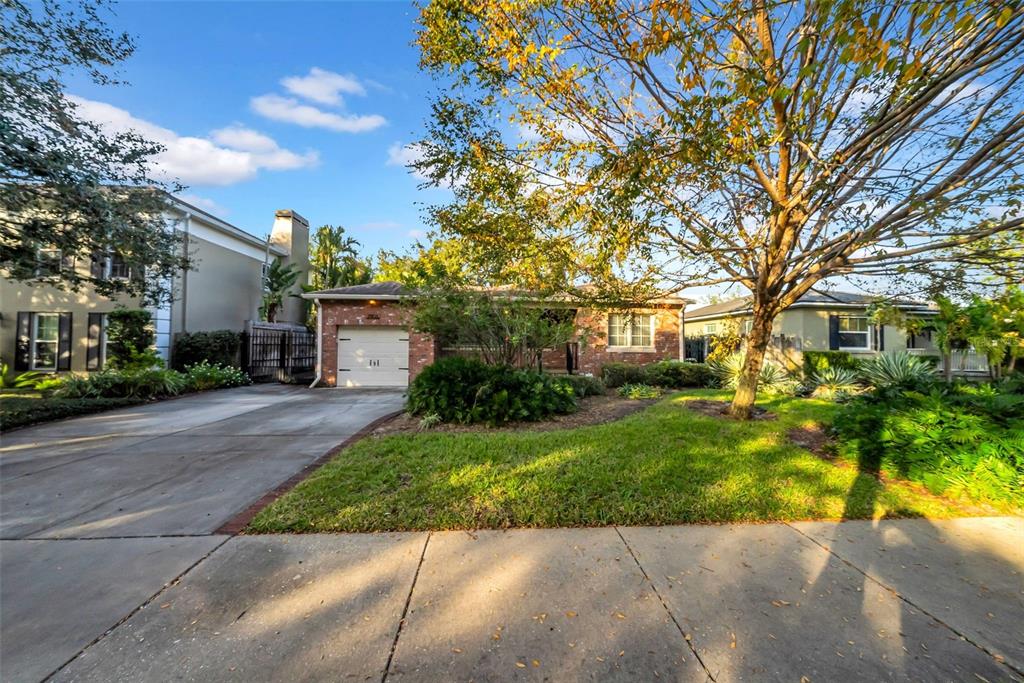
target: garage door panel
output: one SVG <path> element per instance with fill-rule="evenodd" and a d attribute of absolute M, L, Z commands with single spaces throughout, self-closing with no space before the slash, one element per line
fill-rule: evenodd
<path fill-rule="evenodd" d="M 406 386 L 408 382 L 408 334 L 406 330 L 394 327 L 341 327 L 338 332 L 338 384 L 345 386 Z"/>

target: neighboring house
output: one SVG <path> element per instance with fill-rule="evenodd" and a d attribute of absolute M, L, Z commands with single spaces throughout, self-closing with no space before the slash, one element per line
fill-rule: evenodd
<path fill-rule="evenodd" d="M 446 352 L 431 336 L 410 331 L 408 327 L 409 308 L 399 302 L 411 295 L 397 282 L 381 282 L 308 293 L 305 297 L 316 302 L 319 308 L 317 361 L 318 382 L 330 386 L 405 386 L 424 368 Z M 586 341 L 571 342 L 562 348 L 545 351 L 542 360 L 545 370 L 599 375 L 602 365 L 614 361 L 642 364 L 664 359 L 681 359 L 682 353 L 683 309 L 688 300 L 672 296 L 651 301 L 627 311 L 608 312 L 574 306 L 569 300 L 550 300 L 544 303 L 562 310 L 573 309 L 577 326 Z"/>
<path fill-rule="evenodd" d="M 308 222 L 292 210 L 277 211 L 269 244 L 201 209 L 169 196 L 166 214 L 168 227 L 183 233 L 183 248 L 191 257 L 194 269 L 180 273 L 171 284 L 172 301 L 152 310 L 158 353 L 169 360 L 173 338 L 177 333 L 218 330 L 244 330 L 248 321 L 256 320 L 263 295 L 263 277 L 270 260 L 279 259 L 294 264 L 308 273 Z M 106 316 L 118 307 L 141 308 L 142 301 L 124 296 L 112 299 L 87 289 L 77 292 L 64 291 L 43 281 L 17 282 L 0 277 L 0 356 L 17 370 L 64 371 L 86 372 L 104 368 Z M 111 252 L 100 258 L 77 263 L 42 249 L 52 269 L 79 268 L 95 277 L 116 278 L 140 277 L 132 265 L 119 258 L 114 244 Z M 303 301 L 288 296 L 278 321 L 304 323 Z"/>
<path fill-rule="evenodd" d="M 827 292 L 812 290 L 780 314 L 773 323 L 770 357 L 791 365 L 799 365 L 803 351 L 846 351 L 856 357 L 867 358 L 883 352 L 905 351 L 926 356 L 938 356 L 939 352 L 933 343 L 929 331 L 914 335 L 892 325 L 873 325 L 869 317 L 868 308 L 878 298 L 861 294 L 842 292 Z M 686 311 L 686 358 L 702 362 L 708 352 L 711 338 L 731 329 L 743 336 L 749 331 L 752 321 L 751 298 L 745 297 Z M 898 299 L 892 303 L 907 316 L 931 317 L 936 314 L 935 308 L 924 302 Z M 954 358 L 954 368 L 964 372 L 988 372 L 984 360 L 975 354 L 963 353 Z"/>

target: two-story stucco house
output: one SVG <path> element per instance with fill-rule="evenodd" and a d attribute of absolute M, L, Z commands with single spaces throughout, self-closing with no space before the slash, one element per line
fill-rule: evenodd
<path fill-rule="evenodd" d="M 179 231 L 194 268 L 180 273 L 171 284 L 172 301 L 152 311 L 158 352 L 169 361 L 174 334 L 227 329 L 242 332 L 248 321 L 257 320 L 264 291 L 264 272 L 274 258 L 296 265 L 304 273 L 308 272 L 308 222 L 293 210 L 276 211 L 269 243 L 199 208 L 168 195 L 165 216 L 168 228 Z M 0 357 L 17 370 L 86 372 L 104 368 L 106 315 L 118 307 L 141 308 L 143 302 L 128 297 L 108 298 L 86 288 L 78 292 L 65 291 L 43 281 L 19 282 L 5 279 L 0 272 Z M 114 249 L 111 254 L 82 263 L 47 255 L 59 268 L 82 268 L 96 277 L 121 278 L 136 277 L 131 266 L 118 258 Z M 304 323 L 304 308 L 298 297 L 286 297 L 278 321 Z"/>

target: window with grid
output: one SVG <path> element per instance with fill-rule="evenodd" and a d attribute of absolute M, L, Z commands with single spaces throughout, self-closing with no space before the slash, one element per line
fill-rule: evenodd
<path fill-rule="evenodd" d="M 36 370 L 55 370 L 57 361 L 59 338 L 59 314 L 43 313 L 38 313 L 33 316 L 32 342 L 31 347 L 31 369 Z"/>
<path fill-rule="evenodd" d="M 122 255 L 115 252 L 110 255 L 109 264 L 109 277 L 112 279 L 130 279 L 131 273 L 130 265 L 126 262 Z"/>
<path fill-rule="evenodd" d="M 653 347 L 653 336 L 652 332 L 653 316 L 649 314 L 611 314 L 608 321 L 608 347 Z"/>
<path fill-rule="evenodd" d="M 871 348 L 870 343 L 870 323 L 868 317 L 839 317 L 839 343 L 840 349 L 847 349 L 866 350 Z"/>

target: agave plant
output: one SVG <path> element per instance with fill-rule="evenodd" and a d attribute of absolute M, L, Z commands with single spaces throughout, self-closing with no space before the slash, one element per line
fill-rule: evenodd
<path fill-rule="evenodd" d="M 810 378 L 810 384 L 813 388 L 811 396 L 827 400 L 833 400 L 839 397 L 854 394 L 861 390 L 861 386 L 857 383 L 858 377 L 857 372 L 849 368 L 835 367 L 828 367 L 817 370 Z"/>
<path fill-rule="evenodd" d="M 788 394 L 796 392 L 797 384 L 782 367 L 771 363 L 764 363 L 761 368 L 758 379 L 758 390 L 767 394 Z M 722 360 L 709 363 L 713 373 L 723 387 L 733 389 L 737 387 L 744 360 L 743 354 L 735 354 Z"/>
<path fill-rule="evenodd" d="M 929 383 L 935 379 L 935 371 L 929 362 L 919 357 L 903 352 L 891 354 L 882 354 L 862 364 L 859 370 L 860 378 L 868 384 L 876 388 L 901 387 L 907 388 L 916 387 Z"/>

